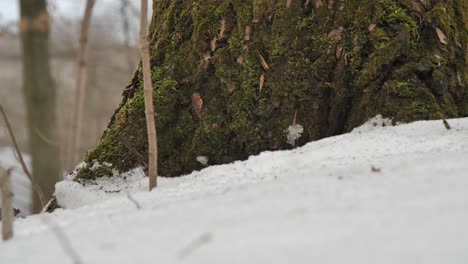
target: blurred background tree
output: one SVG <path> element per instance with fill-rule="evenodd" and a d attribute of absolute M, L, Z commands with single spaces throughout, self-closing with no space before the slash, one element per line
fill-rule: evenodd
<path fill-rule="evenodd" d="M 21 16 L 19 26 L 19 30 L 21 38 L 23 69 L 23 90 L 26 109 L 28 135 L 29 137 L 29 149 L 32 159 L 32 173 L 34 178 L 38 180 L 40 186 L 45 193 L 47 200 L 53 196 L 55 182 L 59 181 L 60 171 L 60 167 L 57 136 L 56 125 L 56 88 L 50 72 L 49 53 L 49 15 L 46 6 L 46 0 L 31 1 L 27 0 L 20 0 L 20 12 Z M 37 195 L 33 193 L 32 213 L 39 213 L 43 206 Z"/>
<path fill-rule="evenodd" d="M 139 17 L 139 1 L 131 0 L 98 0 L 96 4 L 96 11 L 93 15 L 93 22 L 90 28 L 90 49 L 89 68 L 86 92 L 84 119 L 85 127 L 81 132 L 80 156 L 84 156 L 85 151 L 95 146 L 116 106 L 121 99 L 121 87 L 127 83 L 139 59 L 137 42 Z M 56 116 L 56 134 L 43 137 L 48 143 L 54 146 L 59 154 L 56 156 L 62 169 L 60 175 L 65 175 L 64 164 L 66 158 L 67 140 L 71 132 L 71 116 L 74 97 L 75 65 L 81 21 L 85 4 L 84 0 L 65 1 L 61 0 L 48 0 L 46 5 L 49 16 L 49 63 L 50 73 L 57 99 L 53 108 Z M 22 151 L 26 154 L 33 154 L 32 150 L 28 142 L 28 138 L 26 102 L 22 90 L 22 53 L 19 26 L 20 0 L 1 0 L 0 5 L 0 84 L 0 101 L 4 106 L 8 114 Z M 30 188 L 26 179 L 15 181 L 18 177 L 13 177 L 14 199 L 15 207 L 22 209 L 23 214 L 28 212 Z M 0 164 L 10 166 L 6 159 L 12 158 L 8 136 L 0 123 Z M 53 121 L 43 116 L 39 121 L 51 127 Z M 53 156 L 47 159 L 54 160 Z"/>

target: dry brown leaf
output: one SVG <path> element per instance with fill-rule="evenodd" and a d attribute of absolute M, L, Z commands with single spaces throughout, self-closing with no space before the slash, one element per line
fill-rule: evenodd
<path fill-rule="evenodd" d="M 265 76 L 263 74 L 260 76 L 259 83 L 259 92 L 260 94 L 264 85 L 265 80 Z"/>
<path fill-rule="evenodd" d="M 251 31 L 251 26 L 249 25 L 248 24 L 245 28 L 244 41 L 250 41 Z"/>
<path fill-rule="evenodd" d="M 341 25 L 338 29 L 335 29 L 329 32 L 327 36 L 332 40 L 335 42 L 339 42 L 342 38 L 342 36 L 341 35 L 344 29 Z"/>
<path fill-rule="evenodd" d="M 440 42 L 445 45 L 447 44 L 447 38 L 445 34 L 440 28 L 436 27 L 436 32 Z"/>
<path fill-rule="evenodd" d="M 236 62 L 240 65 L 243 65 L 243 60 L 244 62 L 243 56 L 239 56 L 236 61 L 238 61 Z"/>
<path fill-rule="evenodd" d="M 375 29 L 376 25 L 377 24 L 370 24 L 368 27 L 369 32 L 371 32 Z"/>
<path fill-rule="evenodd" d="M 262 55 L 260 54 L 258 50 L 256 52 L 260 62 L 265 71 L 269 70 L 269 67 Z"/>
<path fill-rule="evenodd" d="M 217 39 L 217 37 L 213 37 L 211 41 L 210 42 L 210 49 L 213 53 L 216 49 Z"/>
<path fill-rule="evenodd" d="M 236 90 L 236 84 L 233 82 L 227 82 L 226 85 L 227 83 L 227 88 L 230 94 L 231 93 L 235 90 Z"/>
<path fill-rule="evenodd" d="M 338 59 L 340 58 L 342 54 L 343 48 L 342 46 L 338 45 L 336 49 L 336 58 Z"/>
<path fill-rule="evenodd" d="M 340 41 L 342 37 L 341 36 L 341 32 L 339 30 L 335 29 L 333 30 L 327 35 L 328 37 L 329 38 L 335 42 L 336 42 Z"/>
<path fill-rule="evenodd" d="M 224 38 L 224 33 L 226 28 L 226 24 L 225 17 L 222 17 L 221 21 L 220 22 L 220 31 L 218 39 L 220 39 Z"/>
<path fill-rule="evenodd" d="M 318 9 L 323 6 L 323 2 L 320 0 L 314 0 L 314 4 L 316 9 Z"/>
<path fill-rule="evenodd" d="M 203 101 L 199 93 L 197 92 L 196 92 L 192 94 L 192 105 L 197 116 L 198 117 L 200 118 L 201 117 L 201 113 L 203 105 Z"/>
<path fill-rule="evenodd" d="M 424 12 L 424 8 L 423 7 L 420 3 L 413 1 L 412 0 L 411 5 L 412 10 L 413 10 L 418 13 L 421 14 Z"/>
<path fill-rule="evenodd" d="M 288 8 L 289 9 L 291 5 L 292 1 L 293 0 L 286 0 L 286 8 Z"/>

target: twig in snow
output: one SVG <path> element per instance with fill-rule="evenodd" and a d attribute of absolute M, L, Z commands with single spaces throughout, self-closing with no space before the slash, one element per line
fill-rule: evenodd
<path fill-rule="evenodd" d="M 12 129 L 6 114 L 4 110 L 2 105 L 0 103 L 0 111 L 2 115 L 9 134 L 12 141 L 12 144 L 14 148 L 15 155 L 20 163 L 23 170 L 26 175 L 30 181 L 41 203 L 42 207 L 44 207 L 46 203 L 45 195 L 40 186 L 36 180 L 29 171 L 25 163 L 18 145 L 17 143 Z"/>
<path fill-rule="evenodd" d="M 138 201 L 129 193 L 127 193 L 127 198 L 135 205 L 137 209 L 141 209 L 142 208 Z"/>
<path fill-rule="evenodd" d="M 12 200 L 13 194 L 11 188 L 11 184 L 10 171 L 0 167 L 0 189 L 2 200 L 2 239 L 6 241 L 13 237 L 13 232 L 14 210 L 12 204 Z"/>
<path fill-rule="evenodd" d="M 179 258 L 181 259 L 186 257 L 193 253 L 196 250 L 205 244 L 206 244 L 212 241 L 212 235 L 209 233 L 204 233 L 191 242 L 185 247 L 179 251 Z"/>
<path fill-rule="evenodd" d="M 443 123 L 446 129 L 449 130 L 451 129 L 451 127 L 447 120 L 445 119 L 443 119 Z"/>
<path fill-rule="evenodd" d="M 81 258 L 71 244 L 70 240 L 67 237 L 65 233 L 60 227 L 59 225 L 55 224 L 52 220 L 47 217 L 49 216 L 45 216 L 40 219 L 47 225 L 48 225 L 55 235 L 59 241 L 59 243 L 62 247 L 67 255 L 71 258 L 74 264 L 80 264 L 84 263 L 81 259 Z"/>
<path fill-rule="evenodd" d="M 371 172 L 378 173 L 382 172 L 381 171 L 381 168 L 376 168 L 378 167 L 371 166 Z"/>
<path fill-rule="evenodd" d="M 157 158 L 158 154 L 157 143 L 157 135 L 154 117 L 153 90 L 151 78 L 151 72 L 150 53 L 147 35 L 147 24 L 148 0 L 141 0 L 140 29 L 140 51 L 142 63 L 143 81 L 144 102 L 148 141 L 148 166 L 149 188 L 150 191 L 157 186 L 157 179 L 158 165 Z"/>

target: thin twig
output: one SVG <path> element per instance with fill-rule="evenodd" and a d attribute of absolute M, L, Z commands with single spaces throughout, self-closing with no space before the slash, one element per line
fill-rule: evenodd
<path fill-rule="evenodd" d="M 133 153 L 140 162 L 146 167 L 148 167 L 148 166 L 144 159 L 143 155 L 139 153 L 137 149 L 134 147 L 127 141 L 122 137 L 120 136 L 118 136 L 119 141 L 129 150 Z"/>
<path fill-rule="evenodd" d="M 297 110 L 295 110 L 293 121 L 293 126 L 297 125 L 296 124 L 297 114 Z"/>
<path fill-rule="evenodd" d="M 451 127 L 447 120 L 445 119 L 443 119 L 443 123 L 446 129 L 449 130 L 451 129 Z"/>
<path fill-rule="evenodd" d="M 81 258 L 73 247 L 70 241 L 63 230 L 61 229 L 59 225 L 54 223 L 48 216 L 45 216 L 40 219 L 47 225 L 48 225 L 55 235 L 59 241 L 59 243 L 62 247 L 67 255 L 71 258 L 74 264 L 80 264 L 84 263 L 81 259 Z"/>
<path fill-rule="evenodd" d="M 53 141 L 53 140 L 48 138 L 36 127 L 34 127 L 34 128 L 36 135 L 46 143 L 52 146 L 58 147 L 59 145 L 58 143 Z"/>
<path fill-rule="evenodd" d="M 147 129 L 148 143 L 148 165 L 149 187 L 150 191 L 157 186 L 157 173 L 158 169 L 157 158 L 158 154 L 157 145 L 157 135 L 154 117 L 153 90 L 151 78 L 151 73 L 150 52 L 147 37 L 147 26 L 148 0 L 141 0 L 140 29 L 140 51 L 142 63 L 144 100 L 145 104 L 145 113 Z"/>
<path fill-rule="evenodd" d="M 179 251 L 179 258 L 182 259 L 188 256 L 202 246 L 212 241 L 212 235 L 209 233 L 203 233 L 194 240 L 189 243 L 189 244 Z"/>
<path fill-rule="evenodd" d="M 6 241 L 13 237 L 13 231 L 14 211 L 12 203 L 12 199 L 13 195 L 11 188 L 11 179 L 10 170 L 6 170 L 0 166 L 0 191 L 2 199 L 1 209 L 2 209 L 1 213 L 2 231 L 2 239 Z"/>
<path fill-rule="evenodd" d="M 39 199 L 42 206 L 45 206 L 46 202 L 45 196 L 43 191 L 40 186 L 27 167 L 20 150 L 16 140 L 12 129 L 6 114 L 2 105 L 0 103 L 0 111 L 2 115 L 12 142 L 13 147 L 19 162 L 24 172 L 30 181 L 32 185 L 33 188 L 38 196 Z"/>
<path fill-rule="evenodd" d="M 75 102 L 73 110 L 73 127 L 69 144 L 70 148 L 69 159 L 67 166 L 70 168 L 79 160 L 79 147 L 81 143 L 81 133 L 83 117 L 85 97 L 85 93 L 88 76 L 88 68 L 89 50 L 88 33 L 91 22 L 93 8 L 96 0 L 87 0 L 81 28 L 79 43 L 78 58 L 77 56 L 76 67 L 77 73 L 75 87 Z"/>
<path fill-rule="evenodd" d="M 127 193 L 127 198 L 134 204 L 137 209 L 141 209 L 142 208 L 138 201 L 129 193 Z"/>

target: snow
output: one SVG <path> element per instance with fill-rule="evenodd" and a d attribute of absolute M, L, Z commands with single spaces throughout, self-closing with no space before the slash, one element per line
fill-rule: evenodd
<path fill-rule="evenodd" d="M 15 221 L 15 239 L 0 244 L 0 259 L 2 263 L 74 263 L 63 244 L 64 235 L 83 263 L 387 263 L 452 263 L 468 263 L 468 141 L 468 118 L 447 120 L 453 129 L 447 131 L 440 120 L 417 122 L 405 125 L 374 125 L 372 120 L 353 132 L 339 136 L 327 138 L 290 151 L 264 152 L 245 161 L 210 167 L 180 178 L 158 178 L 158 189 L 147 192 L 147 180 L 139 168 L 119 178 L 103 178 L 84 186 L 69 179 L 56 184 L 56 195 L 63 208 L 51 214 L 36 215 Z"/>
<path fill-rule="evenodd" d="M 196 159 L 198 162 L 204 166 L 207 166 L 208 164 L 209 158 L 206 156 L 197 156 Z"/>
<path fill-rule="evenodd" d="M 302 125 L 298 124 L 296 124 L 288 127 L 287 132 L 287 143 L 293 146 L 297 145 L 296 144 L 296 140 L 300 138 L 304 130 Z"/>

